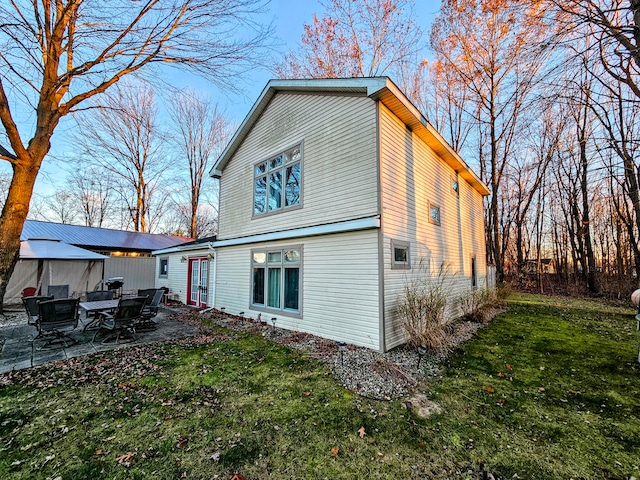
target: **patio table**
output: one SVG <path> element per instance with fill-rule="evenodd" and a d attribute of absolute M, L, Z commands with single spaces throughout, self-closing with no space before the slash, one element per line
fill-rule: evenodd
<path fill-rule="evenodd" d="M 108 311 L 117 308 L 119 301 L 117 298 L 112 300 L 104 300 L 88 302 L 80 302 L 79 307 L 85 311 L 88 319 L 90 313 L 97 312 Z M 83 331 L 86 331 L 87 328 L 98 326 L 98 317 L 96 316 L 93 320 L 85 324 Z"/>

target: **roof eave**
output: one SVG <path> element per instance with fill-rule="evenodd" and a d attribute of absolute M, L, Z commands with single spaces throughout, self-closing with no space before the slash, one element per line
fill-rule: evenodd
<path fill-rule="evenodd" d="M 490 190 L 460 156 L 428 121 L 392 81 L 388 80 L 385 86 L 369 96 L 375 100 L 380 101 L 413 131 L 461 177 L 477 190 L 481 195 L 486 196 L 490 194 Z"/>
<path fill-rule="evenodd" d="M 150 253 L 154 256 L 167 254 L 174 253 L 205 249 L 213 250 L 213 242 L 207 242 L 205 243 L 197 244 L 181 245 L 153 251 Z"/>

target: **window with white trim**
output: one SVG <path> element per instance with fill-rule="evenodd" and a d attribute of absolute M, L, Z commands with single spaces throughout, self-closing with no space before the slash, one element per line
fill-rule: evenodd
<path fill-rule="evenodd" d="M 257 216 L 279 211 L 300 205 L 301 195 L 301 178 L 302 156 L 301 145 L 298 145 L 254 166 L 254 204 L 253 215 Z"/>
<path fill-rule="evenodd" d="M 252 281 L 251 306 L 272 310 L 278 310 L 299 313 L 301 302 L 301 273 L 302 251 L 300 246 L 291 248 L 258 250 L 252 250 Z"/>
<path fill-rule="evenodd" d="M 407 242 L 395 240 L 391 239 L 391 255 L 392 261 L 391 265 L 392 269 L 411 269 L 410 254 L 410 244 Z"/>

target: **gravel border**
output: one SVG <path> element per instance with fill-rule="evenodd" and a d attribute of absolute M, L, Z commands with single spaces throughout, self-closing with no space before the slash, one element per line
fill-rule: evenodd
<path fill-rule="evenodd" d="M 277 343 L 303 351 L 310 357 L 318 359 L 330 369 L 334 377 L 346 388 L 362 396 L 379 400 L 391 400 L 406 397 L 423 381 L 440 373 L 440 365 L 447 356 L 426 354 L 420 360 L 416 351 L 405 346 L 397 347 L 385 353 L 348 344 L 341 349 L 336 342 L 305 333 L 287 330 L 230 315 L 222 315 L 218 312 L 202 312 L 197 318 L 209 320 L 215 324 L 232 330 L 250 332 L 262 335 Z M 484 324 L 460 320 L 451 324 L 449 351 L 453 351 L 458 345 L 471 339 Z"/>

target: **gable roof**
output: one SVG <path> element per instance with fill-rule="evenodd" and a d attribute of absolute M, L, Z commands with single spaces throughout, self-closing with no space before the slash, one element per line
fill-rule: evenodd
<path fill-rule="evenodd" d="M 126 251 L 143 251 L 148 252 L 181 244 L 192 239 L 168 235 L 153 234 L 83 226 L 31 220 L 26 219 L 21 236 L 21 240 L 40 239 L 58 240 L 67 244 L 93 249 L 119 250 Z"/>
<path fill-rule="evenodd" d="M 291 80 L 275 79 L 270 80 L 225 149 L 210 170 L 210 175 L 219 178 L 228 163 L 277 92 L 335 93 L 360 93 L 382 103 L 402 121 L 464 179 L 482 195 L 489 195 L 489 189 L 471 169 L 460 156 L 437 131 L 402 92 L 388 77 L 372 77 L 368 78 L 320 79 L 295 79 Z"/>

